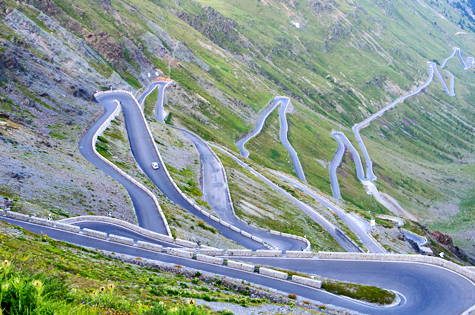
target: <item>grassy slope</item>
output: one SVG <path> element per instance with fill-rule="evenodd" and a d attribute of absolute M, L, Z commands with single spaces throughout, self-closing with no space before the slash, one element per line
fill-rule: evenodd
<path fill-rule="evenodd" d="M 206 74 L 195 65 L 185 63 L 172 69 L 172 77 L 190 92 L 200 94 L 210 102 L 208 106 L 200 109 L 219 129 L 201 123 L 192 116 L 183 114 L 180 107 L 172 111 L 174 119 L 209 140 L 213 140 L 236 150 L 232 143 L 235 138 L 251 128 L 251 124 L 236 112 L 225 106 L 202 86 L 197 78 L 211 82 L 230 99 L 239 99 L 257 112 L 273 94 L 292 93 L 299 114 L 290 115 L 290 140 L 298 152 L 310 183 L 325 192 L 329 193 L 328 174 L 314 159 L 330 160 L 336 146 L 329 133 L 341 123 L 345 129 L 425 80 L 428 72 L 425 63 L 428 59 L 441 61 L 450 53 L 449 42 L 468 52 L 475 51 L 471 33 L 461 36 L 455 36 L 459 14 L 447 4 L 438 4 L 440 12 L 446 12 L 447 20 L 434 17 L 432 12 L 414 3 L 405 3 L 401 5 L 365 0 L 358 1 L 364 10 L 340 0 L 336 9 L 319 13 L 312 12 L 304 1 L 294 6 L 288 2 L 267 1 L 270 5 L 248 0 L 242 1 L 199 0 L 204 4 L 211 5 L 225 16 L 234 19 L 239 24 L 236 28 L 251 44 L 248 51 L 223 40 L 237 54 L 254 53 L 256 66 L 267 79 L 258 78 L 254 70 L 231 58 L 214 53 L 201 46 L 197 40 L 211 44 L 209 40 L 167 10 L 167 6 L 199 15 L 203 9 L 189 1 L 183 1 L 180 8 L 170 1 L 157 2 L 139 1 L 113 1 L 112 5 L 119 9 L 125 23 L 116 20 L 109 12 L 92 9 L 92 2 L 85 0 L 74 3 L 85 13 L 81 18 L 68 2 L 57 0 L 61 8 L 91 31 L 95 23 L 120 42 L 123 34 L 136 38 L 148 30 L 146 19 L 152 19 L 176 38 L 186 43 L 196 55 L 208 63 L 213 70 Z M 466 139 L 448 143 L 448 139 L 463 138 L 464 128 L 451 130 L 452 126 L 442 122 L 447 119 L 434 107 L 429 107 L 436 100 L 456 106 L 458 118 L 470 120 L 471 89 L 457 86 L 457 104 L 434 87 L 430 87 L 422 106 L 428 110 L 401 111 L 404 105 L 383 117 L 382 122 L 393 123 L 404 115 L 415 118 L 421 131 L 436 136 L 428 137 L 419 136 L 419 141 L 412 141 L 396 126 L 384 137 L 375 136 L 380 132 L 375 124 L 362 132 L 364 136 L 369 137 L 367 147 L 380 167 L 379 173 L 390 181 L 379 180 L 378 186 L 392 195 L 407 209 L 426 219 L 434 212 L 429 207 L 443 202 L 449 196 L 451 206 L 457 206 L 461 200 L 470 200 L 473 192 L 465 188 L 456 194 L 452 193 L 453 185 L 427 183 L 420 169 L 422 165 L 436 173 L 453 171 L 450 162 L 459 159 L 470 161 L 472 150 Z M 384 212 L 364 191 L 351 173 L 351 163 L 346 159 L 342 167 L 349 176 L 340 178 L 344 199 L 362 211 Z M 292 173 L 291 164 L 282 163 L 286 153 L 272 136 L 263 134 L 270 141 L 264 143 L 268 149 L 257 156 L 263 164 Z M 463 177 L 450 173 L 460 187 L 468 187 L 471 183 Z M 281 165 L 277 167 L 272 163 L 273 150 L 279 151 Z M 289 23 L 294 20 L 304 21 L 302 29 L 296 29 Z M 166 62 L 153 59 L 155 66 L 165 71 Z M 408 169 L 399 168 L 401 157 L 406 157 Z M 454 69 L 457 81 L 469 76 Z M 315 113 L 327 116 L 333 123 L 319 117 Z M 67 23 L 63 15 L 54 17 Z M 423 150 L 414 150 L 415 145 L 423 147 Z M 130 4 L 136 5 L 138 11 L 131 9 Z M 7 1 L 7 5 L 14 7 L 13 2 Z M 447 131 L 451 131 L 451 137 L 446 137 Z"/>
<path fill-rule="evenodd" d="M 189 306 L 188 299 L 200 299 L 245 305 L 259 305 L 266 302 L 266 299 L 250 298 L 248 292 L 240 292 L 220 286 L 220 281 L 209 282 L 197 275 L 191 277 L 180 274 L 180 265 L 169 269 L 168 273 L 155 268 L 141 267 L 109 258 L 96 251 L 53 240 L 45 235 L 36 235 L 20 228 L 11 228 L 4 222 L 1 226 L 0 239 L 1 245 L 0 258 L 11 263 L 10 268 L 0 267 L 0 274 L 2 281 L 2 308 L 7 315 L 20 303 L 23 308 L 20 313 L 24 314 L 27 307 L 42 314 L 154 314 L 218 314 L 205 306 Z M 21 291 L 17 296 L 6 294 L 7 283 Z M 38 295 L 32 284 L 36 280 L 40 280 L 42 294 Z M 20 290 L 14 279 L 20 280 Z"/>

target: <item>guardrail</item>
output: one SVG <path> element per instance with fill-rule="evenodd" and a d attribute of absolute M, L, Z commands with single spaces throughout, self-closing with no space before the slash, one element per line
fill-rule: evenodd
<path fill-rule="evenodd" d="M 169 254 L 190 259 L 194 258 L 200 261 L 220 265 L 225 264 L 231 268 L 254 272 L 256 266 L 240 262 L 229 260 L 227 262 L 223 259 L 204 254 L 205 251 L 210 251 L 211 254 L 219 254 L 223 255 L 247 257 L 252 256 L 253 252 L 251 250 L 233 249 L 224 250 L 208 248 L 192 249 L 163 248 L 161 245 L 140 241 L 135 245 L 133 239 L 110 234 L 108 238 L 106 233 L 84 228 L 82 233 L 90 237 L 106 240 L 140 248 L 160 253 L 164 251 Z M 315 256 L 319 259 L 364 260 L 423 263 L 442 267 L 455 272 L 470 279 L 475 282 L 475 274 L 470 269 L 440 258 L 431 256 L 366 253 L 321 252 Z M 51 221 L 22 214 L 10 211 L 0 211 L 0 216 L 6 216 L 12 219 L 51 227 L 51 222 L 53 223 L 53 227 L 75 233 L 81 233 L 79 227 L 55 221 Z M 319 286 L 318 281 L 300 277 L 293 276 L 292 281 L 302 284 L 318 288 Z M 285 273 L 270 269 L 261 267 L 258 272 L 265 275 L 283 279 Z M 307 252 L 289 252 L 289 258 L 314 258 Z M 277 251 L 268 251 L 270 254 L 257 254 L 258 257 L 275 257 Z"/>
<path fill-rule="evenodd" d="M 145 229 L 133 224 L 126 221 L 121 220 L 114 218 L 102 216 L 96 216 L 88 215 L 86 216 L 80 216 L 71 218 L 63 219 L 57 222 L 61 222 L 69 224 L 78 222 L 91 221 L 97 221 L 109 223 L 120 226 L 124 227 L 145 236 L 156 240 L 168 242 L 172 242 L 174 241 L 173 237 L 161 234 Z"/>

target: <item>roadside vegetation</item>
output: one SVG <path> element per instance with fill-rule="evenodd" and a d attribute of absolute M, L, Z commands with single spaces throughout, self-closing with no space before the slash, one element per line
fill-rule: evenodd
<path fill-rule="evenodd" d="M 313 251 L 344 251 L 329 233 L 288 199 L 275 191 L 270 187 L 238 164 L 232 159 L 218 150 L 214 150 L 226 169 L 227 177 L 234 208 L 237 216 L 248 223 L 253 224 L 259 227 L 300 236 L 305 237 L 310 241 Z M 312 199 L 302 194 L 296 197 L 311 204 Z"/>
<path fill-rule="evenodd" d="M 165 272 L 157 269 L 129 264 L 109 258 L 96 251 L 54 240 L 45 235 L 39 235 L 0 222 L 0 277 L 1 281 L 0 294 L 0 306 L 4 315 L 31 314 L 141 314 L 145 315 L 168 314 L 232 314 L 228 312 L 215 312 L 206 306 L 195 306 L 195 300 L 216 301 L 247 306 L 260 305 L 268 302 L 264 299 L 252 298 L 245 292 L 237 292 L 221 286 L 219 280 L 209 282 L 198 272 L 190 276 L 180 273 L 180 266 L 174 266 L 178 273 Z"/>
<path fill-rule="evenodd" d="M 390 291 L 382 289 L 378 287 L 349 283 L 326 280 L 322 281 L 322 289 L 335 294 L 340 295 L 346 296 L 350 298 L 367 302 L 372 303 L 383 305 L 388 305 L 393 303 L 396 298 L 396 294 Z"/>

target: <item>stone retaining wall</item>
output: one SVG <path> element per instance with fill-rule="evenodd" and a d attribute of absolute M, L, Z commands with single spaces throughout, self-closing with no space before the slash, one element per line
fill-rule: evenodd
<path fill-rule="evenodd" d="M 80 216 L 61 220 L 59 222 L 67 223 L 71 223 L 87 221 L 96 221 L 109 223 L 127 228 L 133 231 L 143 235 L 150 238 L 162 241 L 173 243 L 174 239 L 170 236 L 157 233 L 151 231 L 140 227 L 129 222 L 114 218 L 103 216 L 97 216 L 88 215 L 84 216 Z"/>
<path fill-rule="evenodd" d="M 137 247 L 140 248 L 157 252 L 162 252 L 162 245 L 155 244 L 141 241 L 137 241 Z"/>
<path fill-rule="evenodd" d="M 254 272 L 255 268 L 255 266 L 253 265 L 235 261 L 228 260 L 227 262 L 227 266 L 231 268 L 236 269 L 242 270 L 250 272 Z"/>
<path fill-rule="evenodd" d="M 125 245 L 134 246 L 134 240 L 130 238 L 118 236 L 113 234 L 109 234 L 109 240 L 113 242 L 120 243 Z"/>
<path fill-rule="evenodd" d="M 256 250 L 256 256 L 259 257 L 282 257 L 282 251 L 280 250 Z"/>
<path fill-rule="evenodd" d="M 252 256 L 252 250 L 244 249 L 228 249 L 226 253 L 230 256 Z"/>
<path fill-rule="evenodd" d="M 272 277 L 280 279 L 287 280 L 288 276 L 288 274 L 287 273 L 274 270 L 262 267 L 259 268 L 259 273 L 263 275 Z"/>
<path fill-rule="evenodd" d="M 186 247 L 194 248 L 198 247 L 197 243 L 177 238 L 175 241 L 176 244 Z"/>
<path fill-rule="evenodd" d="M 294 282 L 305 285 L 310 286 L 316 288 L 321 288 L 322 282 L 322 281 L 312 279 L 299 276 L 295 275 L 293 275 L 292 278 L 292 282 Z"/>
<path fill-rule="evenodd" d="M 10 211 L 7 211 L 6 214 L 7 217 L 10 218 L 23 221 L 29 221 L 29 216 L 24 214 L 19 213 Z"/>
<path fill-rule="evenodd" d="M 166 248 L 166 252 L 171 255 L 172 255 L 184 258 L 192 259 L 193 255 L 193 253 L 191 252 L 181 250 L 174 248 Z"/>
<path fill-rule="evenodd" d="M 47 219 L 36 217 L 30 217 L 29 221 L 32 223 L 33 223 L 50 227 L 52 227 L 54 226 L 54 222 Z"/>
<path fill-rule="evenodd" d="M 313 258 L 313 252 L 309 251 L 286 251 L 286 257 L 289 258 Z"/>
<path fill-rule="evenodd" d="M 197 251 L 201 254 L 212 256 L 220 256 L 224 255 L 225 250 L 221 249 L 203 249 L 201 248 Z"/>
<path fill-rule="evenodd" d="M 223 260 L 222 258 L 218 258 L 210 256 L 199 254 L 198 255 L 197 253 L 196 258 L 198 261 L 202 261 L 208 263 L 219 265 L 221 265 L 223 264 Z"/>
<path fill-rule="evenodd" d="M 107 240 L 107 233 L 98 231 L 85 228 L 83 228 L 83 234 L 89 236 L 105 240 Z"/>
<path fill-rule="evenodd" d="M 443 267 L 456 272 L 472 280 L 475 280 L 475 273 L 463 267 L 451 262 L 437 257 L 418 255 L 410 255 L 388 254 L 364 253 L 344 253 L 322 252 L 318 252 L 318 259 L 337 259 L 360 260 L 396 261 L 407 262 L 425 263 Z"/>
<path fill-rule="evenodd" d="M 71 232 L 75 233 L 79 233 L 80 231 L 80 227 L 72 225 L 59 223 L 60 222 L 54 222 L 54 226 L 55 228 Z"/>

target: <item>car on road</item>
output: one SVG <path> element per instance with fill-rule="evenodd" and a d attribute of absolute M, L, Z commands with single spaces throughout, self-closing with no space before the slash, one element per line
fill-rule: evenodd
<path fill-rule="evenodd" d="M 153 162 L 151 165 L 154 170 L 160 169 L 159 168 L 159 164 L 157 162 Z"/>

